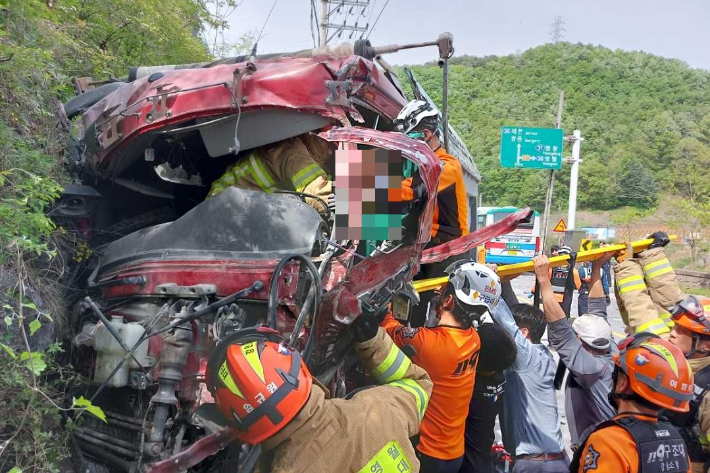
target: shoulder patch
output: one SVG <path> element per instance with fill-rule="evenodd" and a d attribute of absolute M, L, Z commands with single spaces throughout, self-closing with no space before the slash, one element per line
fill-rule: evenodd
<path fill-rule="evenodd" d="M 592 443 L 587 448 L 586 452 L 585 452 L 583 468 L 583 472 L 587 473 L 585 472 L 592 470 L 596 470 L 598 467 L 598 460 L 601 454 L 595 450 Z"/>
<path fill-rule="evenodd" d="M 400 330 L 402 337 L 407 338 L 413 338 L 420 330 L 420 328 L 414 328 L 402 327 Z"/>

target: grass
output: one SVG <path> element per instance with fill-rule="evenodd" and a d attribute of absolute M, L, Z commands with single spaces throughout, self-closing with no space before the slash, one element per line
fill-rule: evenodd
<path fill-rule="evenodd" d="M 710 297 L 710 288 L 697 287 L 693 288 L 681 287 L 682 291 L 689 294 L 698 295 L 706 297 Z"/>

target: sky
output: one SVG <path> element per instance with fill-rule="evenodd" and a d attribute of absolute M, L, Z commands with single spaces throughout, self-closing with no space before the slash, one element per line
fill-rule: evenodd
<path fill-rule="evenodd" d="M 441 32 L 449 31 L 454 35 L 455 55 L 507 55 L 549 42 L 551 26 L 556 16 L 561 16 L 564 22 L 563 41 L 597 44 L 614 49 L 639 50 L 665 57 L 681 59 L 692 67 L 710 70 L 710 0 L 588 0 L 584 2 L 573 0 L 370 0 L 371 5 L 360 18 L 360 24 L 367 23 L 371 25 L 380 17 L 369 37 L 373 45 L 401 44 L 435 40 Z M 276 4 L 263 32 L 258 49 L 259 53 L 292 51 L 313 47 L 310 24 L 310 0 L 276 0 Z M 226 36 L 235 41 L 244 34 L 252 32 L 258 35 L 273 4 L 273 0 L 244 0 L 229 18 L 230 30 Z M 401 52 L 387 56 L 388 62 L 395 64 L 418 64 L 437 59 L 437 48 L 432 47 Z M 314 0 L 319 15 L 321 0 Z M 340 41 L 347 42 L 349 33 L 344 33 Z"/>

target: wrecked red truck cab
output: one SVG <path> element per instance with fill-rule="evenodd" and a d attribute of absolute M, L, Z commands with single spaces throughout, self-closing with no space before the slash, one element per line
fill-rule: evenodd
<path fill-rule="evenodd" d="M 107 424 L 83 416 L 81 449 L 84 460 L 109 466 L 112 471 L 132 471 L 138 464 L 155 467 L 155 471 L 186 470 L 199 464 L 200 472 L 224 464 L 230 455 L 218 452 L 228 444 L 225 425 L 205 384 L 207 362 L 217 343 L 237 331 L 258 327 L 277 331 L 302 352 L 310 370 L 339 397 L 345 394 L 354 367 L 345 362 L 353 340 L 348 328 L 365 304 L 380 308 L 398 297 L 411 297 L 411 281 L 420 263 L 466 252 L 496 232 L 476 233 L 426 251 L 441 165 L 427 145 L 392 131 L 394 119 L 407 100 L 391 74 L 360 55 L 313 55 L 301 57 L 281 57 L 133 71 L 128 80 L 89 90 L 88 81 L 78 81 L 85 93 L 64 105 L 69 117 L 81 116 L 82 131 L 69 153 L 69 169 L 76 183 L 58 204 L 54 217 L 73 230 L 94 253 L 71 267 L 68 292 L 76 335 L 76 364 L 93 382 L 81 392 L 107 413 Z M 333 241 L 329 222 L 308 205 L 293 196 L 231 187 L 206 200 L 211 183 L 230 165 L 254 149 L 307 133 L 344 148 L 397 150 L 414 165 L 420 192 L 403 219 L 405 236 L 399 246 L 370 257 L 358 252 L 358 241 Z M 334 175 L 334 163 L 324 163 L 327 173 Z M 516 213 L 507 225 L 525 217 Z M 134 353 L 126 357 L 122 343 Z"/>

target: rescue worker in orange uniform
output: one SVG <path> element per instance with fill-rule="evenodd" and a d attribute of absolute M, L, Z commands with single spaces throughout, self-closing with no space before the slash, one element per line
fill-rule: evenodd
<path fill-rule="evenodd" d="M 448 269 L 449 281 L 443 289 L 436 308 L 437 326 L 429 328 L 408 328 L 402 325 L 389 313 L 381 323 L 397 345 L 413 353 L 412 361 L 426 370 L 432 378 L 434 387 L 429 405 L 420 429 L 417 453 L 420 460 L 422 473 L 457 473 L 463 461 L 464 451 L 464 435 L 469 404 L 472 396 L 480 348 L 480 339 L 473 326 L 473 321 L 497 303 L 501 290 L 500 280 L 494 271 L 482 264 L 461 261 L 457 266 Z"/>
<path fill-rule="evenodd" d="M 664 415 L 680 432 L 686 443 L 694 473 L 705 472 L 710 464 L 710 396 L 706 396 L 710 388 L 710 322 L 707 318 L 710 314 L 710 299 L 700 296 L 690 296 L 683 293 L 678 283 L 677 277 L 665 254 L 664 247 L 671 241 L 663 231 L 648 236 L 654 240 L 648 248 L 636 255 L 624 259 L 617 269 L 620 299 L 627 309 L 627 319 L 633 329 L 646 328 L 663 337 L 668 336 L 670 341 L 684 353 L 694 373 L 695 395 L 690 404 L 690 410 L 686 413 L 669 412 Z M 628 247 L 624 256 L 631 255 L 633 250 Z"/>
<path fill-rule="evenodd" d="M 379 326 L 379 319 L 375 313 L 365 311 L 353 323 L 355 350 L 363 364 L 382 385 L 359 391 L 350 399 L 328 399 L 328 391 L 313 378 L 298 352 L 289 347 L 274 331 L 267 329 L 252 329 L 242 330 L 223 340 L 216 349 L 208 364 L 207 383 L 220 410 L 228 421 L 234 435 L 239 441 L 250 444 L 261 444 L 262 450 L 259 467 L 262 472 L 369 472 L 394 473 L 419 471 L 419 462 L 409 438 L 417 434 L 431 394 L 432 382 L 426 371 L 412 363 Z"/>
<path fill-rule="evenodd" d="M 440 141 L 438 136 L 439 122 L 439 111 L 434 107 L 421 100 L 414 100 L 407 104 L 400 112 L 395 122 L 399 129 L 411 138 L 423 141 L 432 149 L 442 164 L 442 169 L 438 184 L 436 202 L 431 233 L 431 246 L 435 246 L 465 235 L 469 234 L 468 211 L 468 202 L 461 164 L 455 157 L 447 153 Z M 402 187 L 402 198 L 404 202 L 413 199 L 412 178 L 403 180 Z"/>
<path fill-rule="evenodd" d="M 399 130 L 411 138 L 423 141 L 432 149 L 440 161 L 442 168 L 438 183 L 436 200 L 431 231 L 431 238 L 426 248 L 436 246 L 469 234 L 468 214 L 469 210 L 461 164 L 455 157 L 447 153 L 439 139 L 439 111 L 433 106 L 421 100 L 412 100 L 401 110 L 395 122 Z M 424 279 L 443 276 L 444 270 L 459 258 L 455 256 L 441 262 L 422 265 L 417 278 Z M 420 295 L 420 301 L 413 311 L 413 321 L 415 326 L 423 325 L 429 311 L 429 304 L 434 296 L 433 291 L 428 291 Z M 414 200 L 413 178 L 402 180 L 402 202 Z"/>
<path fill-rule="evenodd" d="M 695 382 L 694 397 L 690 404 L 690 409 L 688 413 L 668 412 L 666 416 L 674 426 L 678 428 L 686 443 L 691 461 L 694 473 L 700 473 L 707 472 L 710 465 L 710 396 L 706 396 L 710 388 L 710 319 L 710 298 L 698 296 L 688 296 L 677 304 L 669 308 L 675 325 L 671 331 L 669 341 L 683 351 L 693 371 Z"/>
<path fill-rule="evenodd" d="M 619 353 L 614 356 L 613 389 L 609 399 L 617 409 L 617 415 L 611 420 L 599 424 L 575 454 L 570 467 L 570 472 L 587 473 L 691 473 L 691 468 L 686 447 L 681 434 L 668 422 L 658 418 L 663 409 L 679 412 L 687 412 L 693 395 L 693 373 L 682 352 L 669 342 L 649 333 L 642 333 L 623 340 L 619 345 Z"/>

